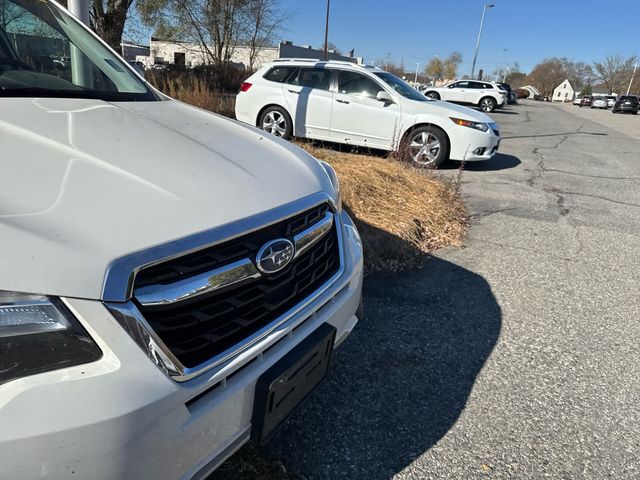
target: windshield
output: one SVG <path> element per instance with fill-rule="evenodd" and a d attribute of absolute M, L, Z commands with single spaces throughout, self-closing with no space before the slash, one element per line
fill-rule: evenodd
<path fill-rule="evenodd" d="M 1 0 L 0 5 L 0 97 L 34 96 L 41 97 L 95 98 L 110 101 L 137 101 L 158 99 L 151 90 L 124 65 L 122 61 L 88 32 L 73 18 L 52 3 L 29 0 Z"/>
<path fill-rule="evenodd" d="M 374 72 L 374 74 L 395 90 L 399 94 L 404 97 L 412 100 L 421 101 L 430 101 L 430 99 L 399 78 L 392 74 L 387 72 Z"/>

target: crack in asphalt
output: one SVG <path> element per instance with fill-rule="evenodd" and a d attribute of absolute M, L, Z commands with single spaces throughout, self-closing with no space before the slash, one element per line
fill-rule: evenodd
<path fill-rule="evenodd" d="M 597 199 L 616 204 L 640 208 L 640 204 L 633 203 L 620 201 L 608 198 L 603 196 L 579 192 L 567 191 L 552 188 L 550 189 L 544 189 L 545 192 L 554 194 L 555 195 L 561 194 L 562 195 L 569 195 L 580 196 Z"/>
<path fill-rule="evenodd" d="M 590 178 L 610 180 L 623 180 L 636 181 L 640 180 L 640 177 L 621 177 L 605 176 L 593 175 L 584 173 L 576 172 L 572 172 L 560 169 L 546 168 L 545 171 L 548 172 L 555 172 L 578 176 L 586 177 Z"/>
<path fill-rule="evenodd" d="M 489 216 L 508 211 L 518 210 L 519 209 L 515 207 L 512 207 L 508 208 L 504 208 L 502 209 L 485 211 L 470 215 L 469 218 L 470 220 L 474 220 L 487 217 Z"/>

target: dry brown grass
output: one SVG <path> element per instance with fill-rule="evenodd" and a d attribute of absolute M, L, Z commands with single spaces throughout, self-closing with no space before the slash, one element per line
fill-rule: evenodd
<path fill-rule="evenodd" d="M 167 95 L 173 98 L 200 108 L 212 111 L 234 119 L 235 101 L 235 94 L 231 93 L 223 93 L 213 89 L 201 78 L 194 78 L 190 80 L 184 80 L 181 78 L 168 78 L 164 76 L 154 75 L 152 71 L 148 78 L 154 86 Z"/>
<path fill-rule="evenodd" d="M 372 156 L 339 152 L 314 146 L 308 142 L 300 145 L 317 158 L 328 162 L 335 168 L 340 179 L 343 201 L 357 223 L 362 235 L 365 248 L 366 267 L 368 271 L 395 270 L 418 265 L 430 251 L 446 246 L 459 246 L 468 228 L 468 220 L 466 208 L 459 194 L 459 180 L 444 180 L 434 172 L 418 169 L 403 162 Z"/>

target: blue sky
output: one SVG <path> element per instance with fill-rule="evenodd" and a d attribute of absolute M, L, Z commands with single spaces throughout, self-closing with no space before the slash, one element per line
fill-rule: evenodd
<path fill-rule="evenodd" d="M 591 63 L 611 54 L 640 55 L 640 0 L 494 0 L 495 7 L 487 11 L 477 66 L 491 72 L 499 65 L 502 55 L 507 63 L 517 61 L 525 73 L 543 58 L 555 56 Z M 459 74 L 469 74 L 484 0 L 397 0 L 393 1 L 359 0 L 331 0 L 329 39 L 345 52 L 352 48 L 369 63 L 384 59 L 389 55 L 398 64 L 402 57 L 408 70 L 415 69 L 417 61 L 424 65 L 426 60 L 436 55 L 444 57 L 453 51 L 461 51 L 463 59 Z M 282 37 L 295 43 L 317 46 L 323 43 L 326 0 L 281 0 L 282 8 L 292 13 Z"/>

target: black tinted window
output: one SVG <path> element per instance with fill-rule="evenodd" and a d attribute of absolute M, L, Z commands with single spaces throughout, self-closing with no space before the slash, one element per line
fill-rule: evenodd
<path fill-rule="evenodd" d="M 383 88 L 377 83 L 368 77 L 355 72 L 345 71 L 339 71 L 338 92 L 344 94 L 358 95 L 375 98 L 378 92 L 383 91 Z"/>
<path fill-rule="evenodd" d="M 316 89 L 329 90 L 331 78 L 331 71 L 323 68 L 300 68 L 296 79 L 293 83 L 300 86 Z"/>
<path fill-rule="evenodd" d="M 465 81 L 461 81 L 453 84 L 448 87 L 449 88 L 469 88 L 469 82 Z"/>
<path fill-rule="evenodd" d="M 292 77 L 297 67 L 287 66 L 281 66 L 277 67 L 274 67 L 267 72 L 264 76 L 265 79 L 276 82 L 280 83 L 284 83 L 291 77 Z"/>

